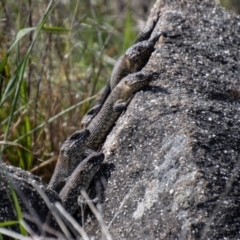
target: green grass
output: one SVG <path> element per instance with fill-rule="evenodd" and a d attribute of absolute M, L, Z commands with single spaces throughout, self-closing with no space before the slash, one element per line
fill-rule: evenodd
<path fill-rule="evenodd" d="M 76 0 L 63 4 L 55 5 L 55 1 L 51 1 L 48 5 L 40 1 L 23 1 L 21 6 L 13 1 L 1 2 L 0 19 L 6 19 L 7 23 L 2 25 L 0 36 L 1 43 L 0 56 L 0 119 L 1 127 L 0 133 L 1 155 L 5 162 L 30 170 L 39 165 L 39 171 L 33 173 L 41 175 L 47 182 L 51 175 L 54 165 L 51 160 L 49 165 L 43 164 L 54 156 L 58 155 L 59 146 L 70 134 L 80 128 L 81 119 L 93 102 L 92 96 L 96 94 L 108 80 L 115 61 L 135 40 L 137 35 L 135 27 L 136 23 L 130 11 L 126 9 L 124 15 L 118 16 L 110 6 L 110 1 L 99 0 L 92 4 L 87 1 Z M 13 144 L 7 143 L 19 143 L 17 147 Z"/>
<path fill-rule="evenodd" d="M 21 235 L 26 236 L 27 236 L 27 232 L 20 222 L 23 220 L 23 217 L 21 209 L 16 193 L 12 187 L 11 189 L 11 193 L 15 209 L 15 210 L 17 214 L 19 226 L 20 231 Z"/>
<path fill-rule="evenodd" d="M 22 225 L 23 217 L 22 212 L 18 198 L 16 193 L 10 181 L 9 183 L 9 189 L 10 191 L 8 195 L 9 199 L 13 199 L 12 200 L 14 207 L 15 212 L 17 217 L 17 222 L 16 220 L 12 220 L 4 222 L 0 222 L 0 227 L 9 227 L 13 225 L 19 225 L 20 234 L 23 236 L 27 236 L 28 234 L 26 230 Z M 2 236 L 0 233 L 0 238 L 1 240 Z"/>
<path fill-rule="evenodd" d="M 5 130 L 4 135 L 4 141 L 8 140 L 8 135 L 10 131 L 10 128 L 12 124 L 13 118 L 14 113 L 17 106 L 17 102 L 20 97 L 22 98 L 22 103 L 24 107 L 23 109 L 26 109 L 28 104 L 27 101 L 27 89 L 26 82 L 24 78 L 24 74 L 26 70 L 27 64 L 29 61 L 30 55 L 35 43 L 47 20 L 54 7 L 53 1 L 51 1 L 48 6 L 38 27 L 36 28 L 26 28 L 22 29 L 18 32 L 15 40 L 8 50 L 4 60 L 3 61 L 6 65 L 6 60 L 9 56 L 12 50 L 16 45 L 17 51 L 17 66 L 7 84 L 5 90 L 2 95 L 0 103 L 0 108 L 2 108 L 4 103 L 6 103 L 9 97 L 13 95 L 13 100 L 11 104 L 9 116 Z M 30 45 L 26 52 L 21 59 L 19 59 L 20 53 L 19 48 L 20 40 L 27 34 L 35 29 L 35 31 L 32 42 L 30 42 Z M 31 157 L 28 152 L 22 152 L 21 149 L 17 149 L 18 154 L 19 158 L 19 166 L 25 169 L 30 169 L 32 166 Z M 22 123 L 20 127 L 20 132 L 26 132 L 30 131 L 31 125 L 29 116 L 25 115 L 22 119 Z M 25 147 L 29 149 L 31 146 L 31 136 L 26 136 L 23 143 Z M 4 149 L 2 147 L 2 152 Z"/>

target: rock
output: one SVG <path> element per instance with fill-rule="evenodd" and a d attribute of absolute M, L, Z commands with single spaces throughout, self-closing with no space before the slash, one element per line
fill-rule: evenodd
<path fill-rule="evenodd" d="M 28 172 L 16 167 L 10 166 L 4 164 L 0 164 L 0 194 L 1 198 L 0 205 L 0 222 L 13 221 L 18 221 L 18 217 L 16 208 L 14 203 L 12 191 L 16 194 L 18 203 L 20 206 L 21 211 L 24 220 L 27 224 L 32 230 L 36 234 L 40 234 L 44 236 L 43 228 L 43 224 L 46 220 L 50 212 L 44 200 L 38 192 L 34 186 L 37 185 L 48 198 L 49 201 L 53 203 L 61 201 L 57 193 L 51 190 L 46 188 L 47 186 L 40 178 Z M 7 228 L 17 232 L 19 232 L 19 224 L 9 225 Z M 56 223 L 52 222 L 51 226 L 58 229 Z M 12 239 L 6 237 L 3 239 Z"/>
<path fill-rule="evenodd" d="M 209 0 L 190 0 L 186 1 L 168 0 L 158 0 L 152 10 L 147 25 L 158 15 L 161 16 L 153 33 L 159 31 L 167 31 L 171 37 L 162 38 L 156 45 L 156 49 L 144 70 L 161 72 L 161 77 L 143 90 L 135 95 L 124 115 L 120 118 L 104 144 L 103 149 L 106 156 L 105 162 L 115 166 L 108 181 L 103 208 L 104 219 L 113 239 L 239 239 L 240 233 L 240 133 L 240 64 L 240 17 L 216 5 Z M 97 237 L 98 224 L 93 222 L 91 226 L 86 227 L 89 234 Z"/>

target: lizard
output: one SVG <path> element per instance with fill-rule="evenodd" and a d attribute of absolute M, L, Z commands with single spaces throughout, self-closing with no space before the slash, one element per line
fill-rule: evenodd
<path fill-rule="evenodd" d="M 115 65 L 110 81 L 103 92 L 103 96 L 98 102 L 85 116 L 82 121 L 83 126 L 86 128 L 91 121 L 93 117 L 97 115 L 104 103 L 109 94 L 119 82 L 123 78 L 131 72 L 135 72 L 139 70 L 145 65 L 154 49 L 154 46 L 156 42 L 163 33 L 157 33 L 154 37 L 149 40 L 145 40 L 151 35 L 156 23 L 154 23 L 150 29 L 140 34 L 135 45 L 129 48 L 126 52 L 124 56 L 120 57 Z M 74 139 L 74 133 L 66 142 L 61 149 L 60 156 L 56 167 L 53 175 L 49 184 L 49 188 L 53 189 L 58 192 L 61 190 L 66 181 L 66 179 L 72 172 L 76 168 L 75 159 L 73 162 L 64 155 L 64 148 L 70 144 Z M 84 148 L 85 144 L 83 140 L 83 143 L 79 142 L 79 155 L 77 158 L 79 163 L 83 158 L 84 153 L 86 157 L 93 152 L 90 143 L 90 148 Z M 99 139 L 105 139 L 108 132 L 108 130 L 104 137 Z M 121 114 L 114 114 L 115 117 Z M 107 124 L 111 127 L 114 124 Z M 95 137 L 91 137 L 92 140 Z M 95 146 L 94 149 L 98 149 Z M 80 149 L 84 149 L 83 151 Z"/>
<path fill-rule="evenodd" d="M 110 80 L 110 84 L 111 92 L 113 89 L 120 81 L 122 79 L 126 76 L 131 73 L 134 73 L 139 71 L 145 66 L 149 59 L 152 53 L 155 49 L 154 47 L 156 43 L 161 35 L 165 35 L 165 32 L 158 32 L 151 38 L 147 40 L 139 42 L 135 44 L 127 50 L 123 56 L 119 57 L 113 69 Z"/>
<path fill-rule="evenodd" d="M 71 135 L 62 145 L 59 159 L 53 175 L 49 184 L 49 188 L 54 190 L 60 192 L 65 183 L 67 178 L 72 174 L 74 170 L 80 162 L 84 159 L 84 155 L 87 156 L 97 152 L 100 146 L 104 141 L 107 135 L 118 118 L 123 110 L 126 109 L 127 105 L 131 99 L 133 93 L 139 90 L 144 86 L 148 84 L 150 81 L 155 80 L 156 74 L 144 71 L 141 71 L 136 73 L 130 74 L 121 80 L 113 90 L 94 119 L 90 123 L 87 128 L 77 132 Z"/>
<path fill-rule="evenodd" d="M 114 67 L 109 81 L 106 85 L 100 92 L 100 97 L 96 99 L 95 105 L 86 113 L 81 122 L 82 128 L 86 128 L 93 118 L 99 111 L 110 93 L 120 80 L 129 74 L 139 71 L 144 67 L 148 60 L 154 50 L 154 46 L 157 41 L 161 35 L 165 35 L 165 32 L 160 32 L 154 35 L 152 38 L 148 39 L 152 32 L 154 28 L 157 21 L 155 21 L 151 28 L 141 33 L 138 37 L 134 45 L 127 49 L 124 55 L 120 56 Z"/>
<path fill-rule="evenodd" d="M 90 155 L 81 162 L 73 172 L 69 178 L 59 194 L 59 196 L 62 202 L 63 208 L 67 209 L 68 213 L 73 214 L 76 210 L 78 207 L 78 197 L 81 193 L 81 190 L 87 190 L 94 176 L 97 172 L 99 170 L 100 166 L 104 159 L 104 154 L 102 153 L 93 153 Z"/>
<path fill-rule="evenodd" d="M 86 128 L 93 118 L 99 111 L 110 93 L 120 80 L 129 74 L 139 71 L 144 67 L 153 51 L 154 51 L 154 46 L 156 42 L 163 33 L 161 32 L 157 34 L 152 38 L 135 44 L 128 49 L 123 56 L 119 57 L 114 67 L 111 75 L 110 80 L 104 88 L 100 92 L 100 97 L 96 101 L 95 105 L 88 111 L 81 121 L 82 127 Z"/>
<path fill-rule="evenodd" d="M 142 88 L 150 83 L 151 81 L 156 80 L 159 74 L 145 71 L 142 71 L 134 73 L 128 75 L 124 78 L 118 83 L 104 103 L 100 110 L 97 114 L 92 120 L 86 128 L 90 130 L 90 135 L 87 140 L 86 143 L 87 148 L 96 151 L 98 150 L 103 142 L 110 131 L 112 127 L 122 112 L 127 106 L 133 94 Z"/>
<path fill-rule="evenodd" d="M 77 166 L 83 159 L 86 154 L 84 153 L 85 151 L 86 141 L 90 134 L 90 131 L 87 129 L 83 129 L 72 134 L 62 145 L 60 149 L 60 153 L 58 159 L 54 172 L 48 185 L 48 188 L 53 190 L 59 193 L 66 182 L 66 180 L 71 174 Z"/>
<path fill-rule="evenodd" d="M 154 49 L 154 45 L 161 35 L 166 33 L 159 32 L 150 39 L 137 43 L 131 47 L 127 50 L 124 56 L 120 57 L 115 66 L 109 83 L 106 88 L 110 90 L 108 90 L 103 92 L 103 95 L 101 99 L 85 116 L 82 121 L 85 128 L 90 124 L 93 117 L 97 115 L 106 100 L 108 96 L 109 92 L 113 91 L 115 87 L 120 82 L 122 78 L 126 77 L 130 72 L 136 72 L 144 66 L 148 60 Z M 66 181 L 65 179 L 72 173 L 76 166 L 75 162 L 79 162 L 83 160 L 83 154 L 87 156 L 92 153 L 92 149 L 97 149 L 97 147 L 91 148 L 92 146 L 85 148 L 85 142 L 79 142 L 79 156 L 73 158 L 79 161 L 74 160 L 73 163 L 65 156 L 64 152 L 68 145 L 71 145 L 71 143 L 74 139 L 75 134 L 84 134 L 80 131 L 75 133 L 66 140 L 65 144 L 63 144 L 57 164 L 53 175 L 49 184 L 49 188 L 51 188 L 58 192 L 59 192 L 64 185 Z M 99 146 L 100 141 L 105 138 L 108 132 L 108 131 L 103 138 L 96 137 L 95 135 L 90 137 L 92 143 L 94 142 L 93 138 L 102 139 L 97 141 Z M 146 34 L 138 39 L 142 40 L 147 37 L 151 34 L 152 29 Z M 115 113 L 114 116 L 119 116 L 120 114 Z M 97 125 L 96 120 L 93 124 Z M 114 122 L 108 125 L 112 126 Z M 83 151 L 80 149 L 86 149 Z"/>
<path fill-rule="evenodd" d="M 126 107 L 131 98 L 132 94 L 140 89 L 154 79 L 153 73 L 149 73 L 144 71 L 131 74 L 122 79 L 113 90 L 94 119 L 90 123 L 87 128 L 76 132 L 71 135 L 63 144 L 60 151 L 60 155 L 53 175 L 50 181 L 48 188 L 55 190 L 56 192 L 60 192 L 65 184 L 68 177 L 72 174 L 74 170 L 80 162 L 84 159 L 84 155 L 87 156 L 92 154 L 100 148 L 98 147 L 102 144 L 115 122 Z"/>
<path fill-rule="evenodd" d="M 125 110 L 134 93 L 150 83 L 151 81 L 156 80 L 159 75 L 158 73 L 149 72 L 141 70 L 142 71 L 127 75 L 126 77 L 121 80 L 113 90 L 107 99 L 104 103 L 102 107 L 95 117 L 90 123 L 87 128 L 90 132 L 90 135 L 86 141 L 86 148 L 85 152 L 97 151 L 100 147 L 116 121 L 121 114 L 123 110 Z M 85 200 L 80 197 L 75 198 L 72 204 L 85 204 Z M 91 201 L 98 201 L 98 196 Z M 75 170 L 70 178 L 71 179 L 74 175 Z M 68 188 L 66 182 L 65 189 Z M 67 196 L 66 192 L 64 196 Z M 61 198 L 61 192 L 60 196 Z"/>
<path fill-rule="evenodd" d="M 144 28 L 139 34 L 137 37 L 137 38 L 134 43 L 137 43 L 142 41 L 147 40 L 149 39 L 158 21 L 160 17 L 160 15 L 159 13 L 156 17 L 155 15 L 155 19 L 152 19 L 152 23 L 150 23 L 150 28 L 147 23 Z"/>

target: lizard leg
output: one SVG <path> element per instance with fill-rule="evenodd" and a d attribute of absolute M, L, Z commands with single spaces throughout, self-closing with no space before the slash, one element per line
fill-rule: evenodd
<path fill-rule="evenodd" d="M 82 128 L 86 128 L 89 124 L 93 118 L 94 118 L 101 108 L 103 106 L 100 104 L 96 104 L 98 105 L 94 105 L 91 109 L 90 108 L 84 116 L 81 121 L 81 124 Z"/>
<path fill-rule="evenodd" d="M 160 17 L 159 14 L 155 20 L 154 18 L 154 20 L 150 26 L 151 27 L 149 27 L 146 29 L 145 30 L 146 26 L 144 28 L 138 36 L 135 42 L 136 43 L 147 40 L 149 39 L 158 21 Z"/>
<path fill-rule="evenodd" d="M 117 100 L 114 104 L 113 107 L 113 111 L 117 112 L 121 112 L 125 110 L 126 110 L 127 107 L 133 96 L 133 94 L 127 101 L 123 101 L 122 99 Z"/>
<path fill-rule="evenodd" d="M 101 179 L 102 179 L 103 176 L 101 175 L 103 174 L 101 168 L 100 169 L 96 175 L 94 177 L 88 190 L 88 195 L 90 200 L 85 199 L 81 193 L 78 197 L 78 205 L 81 209 L 85 209 L 89 204 L 90 202 L 95 205 L 98 203 L 102 203 L 104 196 L 104 186 Z"/>
<path fill-rule="evenodd" d="M 86 148 L 83 154 L 85 158 L 86 157 L 87 157 L 93 154 L 97 154 L 96 155 L 100 153 L 89 148 Z"/>
<path fill-rule="evenodd" d="M 79 195 L 78 198 L 78 206 L 81 207 L 88 204 L 89 201 L 84 199 L 85 198 L 81 195 Z M 99 197 L 98 195 L 96 198 L 95 196 L 95 198 L 90 200 L 90 202 L 94 204 L 98 203 L 100 198 Z"/>

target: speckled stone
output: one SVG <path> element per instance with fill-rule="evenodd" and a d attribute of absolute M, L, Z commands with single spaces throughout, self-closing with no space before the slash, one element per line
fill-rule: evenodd
<path fill-rule="evenodd" d="M 170 1 L 162 1 L 158 0 L 150 15 L 148 25 L 160 13 L 160 18 L 153 34 L 159 31 L 167 31 L 172 37 L 164 37 L 156 44 L 156 48 L 144 70 L 149 71 L 156 71 L 162 74 L 160 78 L 135 95 L 124 115 L 118 121 L 115 127 L 109 135 L 103 147 L 106 157 L 105 162 L 113 165 L 105 193 L 105 200 L 103 204 L 103 215 L 113 239 L 239 239 L 240 233 L 240 160 L 239 156 L 240 144 L 240 17 L 206 0 Z M 87 229 L 89 234 L 94 236 L 98 230 L 98 225 L 93 225 Z"/>

